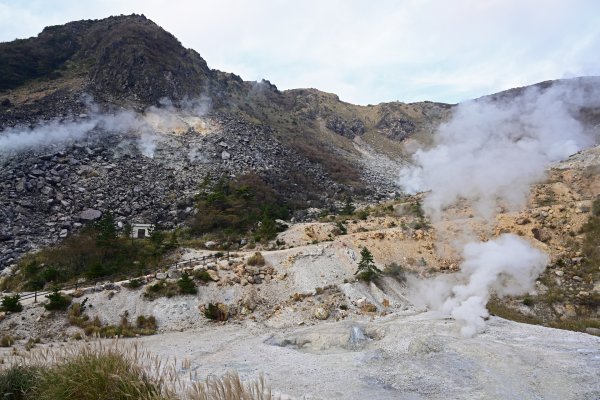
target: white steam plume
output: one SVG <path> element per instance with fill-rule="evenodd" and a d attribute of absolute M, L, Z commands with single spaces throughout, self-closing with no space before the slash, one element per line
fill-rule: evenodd
<path fill-rule="evenodd" d="M 539 274 L 543 272 L 549 260 L 547 255 L 530 245 L 526 240 L 511 234 L 504 234 L 494 240 L 480 243 L 473 242 L 466 245 L 463 250 L 463 261 L 460 272 L 452 275 L 441 275 L 431 280 L 413 282 L 413 297 L 418 305 L 425 305 L 451 316 L 461 324 L 461 335 L 469 337 L 475 335 L 484 325 L 484 318 L 489 315 L 485 307 L 492 291 L 500 297 L 526 293 L 531 290 Z"/>
<path fill-rule="evenodd" d="M 488 98 L 462 103 L 456 107 L 450 120 L 441 126 L 434 138 L 435 144 L 431 149 L 417 151 L 414 156 L 414 166 L 404 169 L 401 173 L 400 183 L 405 190 L 412 193 L 431 190 L 424 202 L 424 208 L 434 221 L 438 219 L 443 209 L 461 199 L 467 200 L 474 208 L 478 215 L 488 219 L 492 217 L 498 204 L 502 204 L 515 211 L 524 205 L 531 185 L 541 180 L 549 163 L 560 160 L 592 144 L 594 140 L 584 130 L 574 115 L 582 105 L 600 104 L 599 84 L 587 91 L 572 82 L 556 84 L 545 90 L 534 87 L 527 88 L 523 93 L 513 98 L 495 101 Z"/>
<path fill-rule="evenodd" d="M 84 98 L 89 110 L 85 117 L 76 119 L 44 121 L 33 127 L 20 126 L 12 127 L 0 132 L 0 155 L 13 153 L 35 148 L 53 145 L 61 145 L 86 138 L 94 130 L 109 132 L 134 133 L 139 134 L 138 145 L 141 153 L 148 157 L 153 157 L 156 144 L 160 139 L 158 133 L 167 133 L 187 130 L 189 126 L 181 117 L 202 117 L 210 110 L 210 99 L 204 96 L 198 99 L 190 100 L 186 99 L 182 103 L 182 108 L 177 109 L 167 99 L 161 103 L 162 107 L 150 107 L 142 114 L 127 110 L 123 110 L 113 113 L 103 113 L 98 111 L 98 107 L 88 97 Z"/>
<path fill-rule="evenodd" d="M 434 147 L 417 151 L 414 156 L 414 165 L 401 171 L 400 183 L 408 192 L 428 191 L 423 203 L 425 211 L 440 229 L 446 207 L 462 202 L 472 207 L 475 213 L 490 224 L 499 204 L 515 211 L 525 204 L 531 185 L 543 179 L 548 164 L 566 157 L 594 143 L 593 138 L 574 117 L 582 106 L 600 106 L 600 80 L 558 82 L 546 89 L 531 87 L 514 96 L 509 95 L 499 99 L 486 98 L 459 104 L 448 122 L 441 126 L 434 139 Z M 463 247 L 460 273 L 439 276 L 435 279 L 413 282 L 413 301 L 430 307 L 454 318 L 461 324 L 461 333 L 469 338 L 481 330 L 488 312 L 485 307 L 492 292 L 500 296 L 525 294 L 533 289 L 535 281 L 548 263 L 548 256 L 516 235 L 506 234 L 487 242 L 470 242 Z M 451 244 L 456 238 L 445 237 Z"/>

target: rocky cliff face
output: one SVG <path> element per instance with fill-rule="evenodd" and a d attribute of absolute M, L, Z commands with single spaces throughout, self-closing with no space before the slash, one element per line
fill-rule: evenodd
<path fill-rule="evenodd" d="M 86 78 L 85 90 L 92 93 L 96 98 L 120 104 L 141 105 L 156 104 L 162 97 L 175 101 L 199 96 L 203 90 L 210 90 L 217 82 L 219 73 L 209 69 L 205 61 L 195 51 L 183 48 L 176 38 L 143 16 L 132 15 L 124 17 L 112 17 L 97 21 L 84 20 L 46 28 L 35 38 L 0 44 L 0 62 L 3 66 L 0 81 L 0 89 L 13 89 L 37 79 L 57 79 L 81 76 Z"/>

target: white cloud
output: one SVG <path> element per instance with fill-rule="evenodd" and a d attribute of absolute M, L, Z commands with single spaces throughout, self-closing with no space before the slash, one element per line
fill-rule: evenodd
<path fill-rule="evenodd" d="M 212 67 L 236 73 L 249 80 L 266 78 L 281 88 L 314 87 L 336 93 L 344 100 L 363 104 L 394 100 L 411 101 L 426 99 L 453 102 L 508 88 L 566 76 L 600 74 L 600 34 L 595 17 L 600 10 L 600 4 L 591 0 L 558 1 L 489 1 L 459 0 L 451 2 L 428 1 L 316 1 L 213 1 L 111 0 L 100 2 L 79 2 L 67 0 L 49 2 L 0 0 L 0 41 L 35 35 L 45 25 L 85 18 L 100 18 L 113 14 L 143 13 L 180 39 L 185 46 L 196 49 Z"/>

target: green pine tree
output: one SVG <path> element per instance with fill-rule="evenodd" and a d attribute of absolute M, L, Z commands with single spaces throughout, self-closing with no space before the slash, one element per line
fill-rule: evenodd
<path fill-rule="evenodd" d="M 187 273 L 183 273 L 178 281 L 179 290 L 181 294 L 195 294 L 197 293 L 197 289 L 195 284 L 193 280 L 191 279 Z"/>
<path fill-rule="evenodd" d="M 381 270 L 376 267 L 374 263 L 372 254 L 366 247 L 361 250 L 361 259 L 358 265 L 358 269 L 355 273 L 358 279 L 366 281 L 371 281 L 380 274 L 381 274 Z"/>

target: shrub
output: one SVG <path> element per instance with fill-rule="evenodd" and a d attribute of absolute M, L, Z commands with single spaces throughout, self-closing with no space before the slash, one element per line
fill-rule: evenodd
<path fill-rule="evenodd" d="M 139 315 L 136 320 L 136 324 L 137 328 L 142 329 L 156 331 L 157 329 L 157 324 L 156 320 L 154 316 L 149 316 Z"/>
<path fill-rule="evenodd" d="M 383 273 L 388 276 L 390 276 L 394 278 L 398 281 L 403 283 L 407 281 L 406 273 L 406 269 L 402 266 L 397 263 L 393 262 L 392 263 L 387 265 L 384 269 Z"/>
<path fill-rule="evenodd" d="M 340 222 L 336 222 L 336 227 L 337 231 L 335 233 L 338 235 L 345 235 L 347 234 L 347 230 L 346 226 L 342 223 Z"/>
<path fill-rule="evenodd" d="M 205 308 L 204 315 L 208 319 L 219 321 L 226 321 L 228 318 L 228 311 L 224 305 L 218 304 L 208 303 Z"/>
<path fill-rule="evenodd" d="M 125 337 L 133 337 L 137 335 L 151 335 L 156 333 L 157 326 L 156 319 L 152 316 L 146 316 L 142 315 L 137 317 L 136 322 L 136 326 L 132 326 L 128 319 L 128 314 L 127 310 L 122 316 L 119 325 L 103 325 L 97 316 L 90 322 L 88 314 L 77 314 L 78 307 L 76 302 L 69 311 L 69 321 L 71 324 L 82 328 L 86 336 L 96 336 L 104 338 L 110 338 L 118 336 Z"/>
<path fill-rule="evenodd" d="M 33 399 L 32 393 L 34 385 L 40 372 L 38 367 L 30 366 L 14 365 L 9 368 L 0 371 L 0 394 L 2 394 L 2 399 L 11 400 L 24 400 Z"/>
<path fill-rule="evenodd" d="M 193 277 L 205 283 L 211 281 L 211 278 L 209 273 L 205 270 L 199 270 L 193 272 Z"/>
<path fill-rule="evenodd" d="M 127 282 L 126 287 L 130 289 L 136 289 L 141 287 L 142 285 L 143 287 L 143 281 L 142 283 L 141 279 L 135 278 L 133 279 L 131 279 Z"/>
<path fill-rule="evenodd" d="M 11 347 L 14 343 L 15 341 L 13 337 L 9 335 L 5 335 L 0 338 L 0 347 Z"/>
<path fill-rule="evenodd" d="M 13 312 L 18 312 L 22 311 L 23 308 L 20 302 L 20 294 L 16 294 L 12 296 L 3 296 L 0 308 L 2 311 Z"/>
<path fill-rule="evenodd" d="M 369 215 L 369 211 L 365 209 L 361 210 L 356 213 L 357 218 L 361 220 L 365 220 L 367 219 Z"/>
<path fill-rule="evenodd" d="M 260 176 L 253 174 L 248 174 L 233 180 L 221 179 L 198 196 L 197 207 L 199 211 L 190 223 L 191 232 L 195 234 L 204 234 L 211 233 L 228 236 L 245 234 L 249 231 L 256 231 L 257 235 L 264 239 L 271 239 L 276 235 L 278 228 L 275 222 L 276 219 L 286 219 L 289 214 L 289 208 L 283 200 Z"/>
<path fill-rule="evenodd" d="M 83 310 L 87 301 L 87 297 L 83 303 L 73 303 L 68 312 L 68 320 L 70 324 L 79 327 L 84 328 L 90 317 L 87 314 L 83 314 Z"/>
<path fill-rule="evenodd" d="M 358 279 L 366 281 L 371 281 L 382 272 L 375 266 L 371 252 L 367 248 L 363 248 L 361 252 L 361 259 L 359 262 L 357 271 L 355 273 Z"/>
<path fill-rule="evenodd" d="M 344 205 L 340 212 L 343 215 L 351 215 L 354 213 L 355 209 L 354 205 L 352 204 L 352 200 L 349 196 L 346 200 Z"/>
<path fill-rule="evenodd" d="M 193 280 L 191 279 L 187 273 L 183 273 L 181 277 L 178 281 L 177 283 L 179 287 L 179 292 L 182 294 L 195 294 L 197 293 L 197 289 L 195 284 Z"/>
<path fill-rule="evenodd" d="M 592 204 L 592 214 L 595 216 L 600 216 L 600 197 L 599 197 L 595 199 Z"/>
<path fill-rule="evenodd" d="M 165 297 L 170 298 L 179 294 L 180 293 L 179 288 L 177 282 L 161 280 L 152 285 L 148 285 L 144 293 L 144 297 L 151 300 L 161 297 Z"/>
<path fill-rule="evenodd" d="M 535 302 L 534 301 L 531 297 L 525 297 L 522 302 L 526 306 L 531 307 L 533 306 Z"/>
<path fill-rule="evenodd" d="M 172 248 L 177 243 L 172 241 L 163 233 L 155 229 L 155 238 L 166 237 L 163 242 L 155 240 L 134 240 L 116 235 L 111 218 L 107 213 L 106 218 L 99 222 L 87 225 L 79 232 L 70 236 L 55 246 L 43 248 L 35 254 L 24 257 L 19 266 L 19 272 L 18 279 L 14 279 L 7 288 L 12 289 L 40 290 L 50 282 L 54 285 L 58 285 L 84 277 L 89 279 L 104 278 L 123 279 L 130 276 L 139 276 L 150 267 L 158 266 L 161 262 L 164 254 Z"/>
<path fill-rule="evenodd" d="M 263 256 L 260 252 L 255 252 L 255 254 L 250 257 L 247 262 L 248 265 L 253 266 L 261 266 L 265 265 L 265 260 Z"/>
<path fill-rule="evenodd" d="M 55 288 L 51 294 L 45 295 L 49 300 L 49 302 L 43 306 L 48 310 L 54 311 L 55 310 L 66 310 L 71 303 L 71 299 L 69 297 L 65 296 L 60 293 L 58 288 Z"/>

